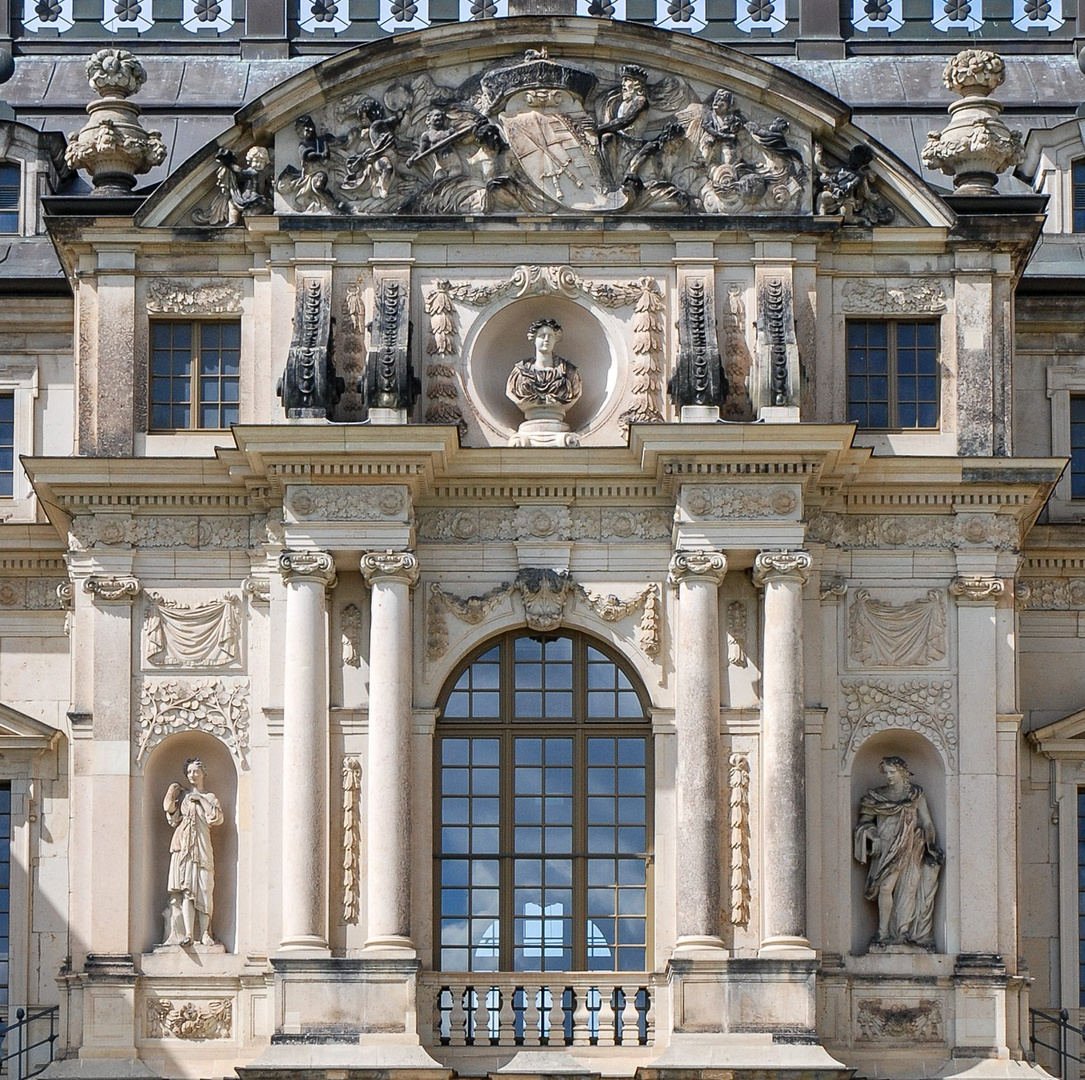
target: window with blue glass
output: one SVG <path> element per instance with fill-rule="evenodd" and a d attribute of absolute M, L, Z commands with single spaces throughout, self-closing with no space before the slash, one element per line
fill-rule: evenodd
<path fill-rule="evenodd" d="M 240 323 L 236 321 L 214 321 L 200 322 L 156 321 L 151 324 L 151 360 L 150 429 L 157 431 L 192 429 L 223 429 L 239 422 L 240 378 Z"/>
<path fill-rule="evenodd" d="M 1070 397 L 1071 495 L 1072 499 L 1085 499 L 1085 395 L 1071 395 Z"/>
<path fill-rule="evenodd" d="M 0 234 L 14 234 L 19 232 L 20 186 L 20 167 L 15 163 L 0 162 Z"/>
<path fill-rule="evenodd" d="M 1073 229 L 1074 232 L 1085 232 L 1085 159 L 1079 159 L 1073 163 L 1071 168 Z"/>
<path fill-rule="evenodd" d="M 624 666 L 592 640 L 576 634 L 544 635 L 510 635 L 484 648 L 455 676 L 442 704 L 435 749 L 436 920 L 441 968 L 446 971 L 495 971 L 644 970 L 647 962 L 651 808 L 651 740 L 645 696 Z"/>
<path fill-rule="evenodd" d="M 12 497 L 14 492 L 14 465 L 15 449 L 14 416 L 14 394 L 0 394 L 0 497 Z"/>
<path fill-rule="evenodd" d="M 939 422 L 938 340 L 937 323 L 932 321 L 849 320 L 847 324 L 847 391 L 848 419 L 867 429 L 937 429 Z"/>

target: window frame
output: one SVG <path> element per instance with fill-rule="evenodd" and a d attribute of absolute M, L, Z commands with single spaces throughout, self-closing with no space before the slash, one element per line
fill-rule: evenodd
<path fill-rule="evenodd" d="M 15 219 L 15 227 L 11 230 L 0 229 L 0 236 L 21 236 L 24 217 L 23 208 L 24 198 L 24 171 L 23 162 L 8 158 L 1 158 L 0 163 L 0 170 L 6 167 L 15 169 L 15 203 L 14 208 L 0 206 L 0 215 L 14 211 Z"/>
<path fill-rule="evenodd" d="M 193 344 L 191 348 L 192 363 L 189 378 L 190 397 L 187 403 L 190 411 L 190 421 L 196 421 L 205 402 L 200 395 L 200 384 L 203 377 L 200 368 L 203 346 L 203 328 L 210 325 L 221 326 L 228 324 L 236 326 L 238 335 L 238 369 L 236 377 L 238 388 L 237 410 L 238 416 L 235 423 L 241 423 L 242 360 L 244 336 L 243 319 L 235 313 L 216 317 L 177 317 L 175 313 L 164 313 L 148 320 L 147 343 L 147 435 L 155 436 L 229 432 L 230 426 L 205 427 L 193 422 L 184 427 L 168 426 L 157 427 L 154 423 L 155 400 L 154 396 L 155 366 L 155 326 L 164 324 L 187 325 L 191 330 Z M 205 403 L 216 405 L 221 410 L 224 401 Z M 172 399 L 167 404 L 172 409 L 176 403 Z M 220 362 L 220 370 L 216 378 L 223 379 Z"/>
<path fill-rule="evenodd" d="M 936 316 L 917 315 L 913 317 L 890 318 L 855 316 L 846 317 L 844 325 L 844 409 L 847 422 L 857 424 L 857 430 L 866 434 L 905 434 L 928 435 L 941 433 L 943 429 L 941 320 Z M 851 357 L 850 331 L 852 327 L 861 324 L 886 326 L 886 332 L 888 397 L 889 423 L 883 426 L 864 426 L 851 419 L 852 398 L 850 393 Z M 934 335 L 934 400 L 937 410 L 937 422 L 932 426 L 904 426 L 900 425 L 899 368 L 899 329 L 906 325 L 931 327 Z"/>
<path fill-rule="evenodd" d="M 644 744 L 645 851 L 636 854 L 644 861 L 644 967 L 636 971 L 651 970 L 654 945 L 655 752 L 651 700 L 636 670 L 608 643 L 575 629 L 565 627 L 548 633 L 517 628 L 492 637 L 474 648 L 451 672 L 437 698 L 432 753 L 432 893 L 434 969 L 443 971 L 442 904 L 442 862 L 451 856 L 442 853 L 442 746 L 445 738 L 496 738 L 499 742 L 499 852 L 492 857 L 499 863 L 498 900 L 498 960 L 495 968 L 468 968 L 471 973 L 485 976 L 578 970 L 615 973 L 628 969 L 591 967 L 587 962 L 589 926 L 587 864 L 592 855 L 617 861 L 622 852 L 591 853 L 586 845 L 588 785 L 586 747 L 590 736 L 643 738 Z M 515 885 L 512 878 L 517 859 L 536 855 L 545 862 L 547 851 L 517 853 L 514 844 L 504 844 L 514 831 L 516 737 L 573 738 L 573 850 L 568 857 L 573 864 L 572 886 L 573 967 L 515 968 Z M 572 639 L 573 651 L 574 716 L 570 719 L 516 718 L 514 707 L 515 642 L 522 637 L 550 641 L 561 637 Z M 596 649 L 626 677 L 636 693 L 641 712 L 640 717 L 587 717 L 588 648 Z M 495 718 L 445 717 L 448 701 L 465 672 L 495 647 L 499 648 L 499 715 Z M 610 945 L 612 954 L 619 946 L 617 940 Z M 468 944 L 469 953 L 479 946 Z M 578 747 L 585 748 L 578 760 Z"/>
<path fill-rule="evenodd" d="M 1085 156 L 1080 156 L 1071 160 L 1069 168 L 1069 232 L 1073 234 L 1085 233 Z"/>
<path fill-rule="evenodd" d="M 1047 367 L 1047 391 L 1051 412 L 1051 452 L 1054 457 L 1072 458 L 1071 409 L 1071 398 L 1085 396 L 1085 367 L 1072 364 Z M 1070 466 L 1065 469 L 1057 482 L 1047 505 L 1049 519 L 1056 522 L 1085 521 L 1085 496 L 1074 499 L 1073 494 L 1072 461 Z"/>

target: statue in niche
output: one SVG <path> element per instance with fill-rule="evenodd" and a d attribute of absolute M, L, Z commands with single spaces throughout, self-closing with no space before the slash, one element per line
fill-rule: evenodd
<path fill-rule="evenodd" d="M 179 783 L 171 784 L 162 802 L 167 820 L 174 830 L 171 842 L 168 880 L 167 937 L 164 945 L 191 945 L 216 946 L 211 929 L 215 872 L 211 829 L 223 823 L 224 817 L 219 798 L 204 790 L 205 776 L 204 765 L 198 757 L 185 761 L 184 771 L 191 788 L 187 793 Z"/>
<path fill-rule="evenodd" d="M 876 901 L 878 910 L 878 929 L 871 942 L 872 946 L 903 945 L 934 949 L 933 914 L 940 870 L 945 858 L 944 851 L 938 846 L 936 832 L 922 787 L 911 781 L 912 774 L 905 760 L 897 755 L 882 758 L 879 768 L 886 780 L 886 785 L 868 791 L 860 801 L 859 819 L 854 836 L 854 853 L 857 860 L 868 866 L 865 895 L 868 900 Z"/>
<path fill-rule="evenodd" d="M 543 318 L 531 323 L 526 336 L 535 345 L 535 356 L 517 362 L 508 378 L 505 395 L 521 409 L 526 419 L 509 441 L 511 446 L 579 446 L 579 439 L 569 428 L 564 418 L 567 410 L 579 400 L 582 392 L 581 378 L 575 366 L 554 351 L 562 335 L 562 326 L 553 318 Z"/>

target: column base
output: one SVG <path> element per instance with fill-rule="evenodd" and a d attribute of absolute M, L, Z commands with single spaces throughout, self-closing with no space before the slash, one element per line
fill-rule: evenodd
<path fill-rule="evenodd" d="M 697 936 L 692 935 L 678 937 L 673 951 L 672 956 L 681 959 L 692 959 L 703 958 L 707 960 L 716 960 L 728 957 L 729 953 L 720 937 L 712 935 Z"/>
<path fill-rule="evenodd" d="M 314 1080 L 371 1080 L 376 1076 L 397 1080 L 449 1080 L 453 1070 L 441 1066 L 419 1045 L 403 1045 L 316 1043 L 299 1040 L 293 1043 L 278 1042 L 270 1047 L 248 1066 L 238 1066 L 235 1070 L 243 1080 L 294 1080 L 299 1077 Z"/>
<path fill-rule="evenodd" d="M 48 1066 L 40 1075 L 45 1080 L 145 1080 L 159 1076 L 138 1058 L 127 1058 L 123 1059 L 78 1057 L 55 1061 Z"/>
<path fill-rule="evenodd" d="M 316 935 L 299 935 L 285 938 L 280 942 L 279 953 L 297 956 L 301 955 L 317 957 L 322 956 L 330 956 L 330 949 L 326 940 Z"/>
<path fill-rule="evenodd" d="M 986 1058 L 960 1058 L 954 1057 L 936 1074 L 940 1078 L 951 1078 L 963 1080 L 1047 1080 L 1052 1076 L 1038 1064 L 1031 1064 L 1023 1060 Z"/>
<path fill-rule="evenodd" d="M 809 960 L 816 959 L 817 954 L 807 939 L 797 936 L 779 935 L 763 939 L 758 952 L 758 958 L 778 960 Z"/>
<path fill-rule="evenodd" d="M 730 1033 L 707 1036 L 674 1034 L 669 1046 L 652 1065 L 638 1068 L 635 1074 L 636 1080 L 714 1080 L 725 1075 L 731 1080 L 762 1080 L 766 1077 L 793 1076 L 802 1080 L 846 1080 L 855 1071 L 834 1058 L 815 1040 L 806 1043 L 793 1041 L 789 1036 L 767 1033 Z"/>
<path fill-rule="evenodd" d="M 416 950 L 412 940 L 407 936 L 389 935 L 367 939 L 364 946 L 363 955 L 367 957 L 388 956 L 401 959 L 412 958 L 416 956 Z"/>

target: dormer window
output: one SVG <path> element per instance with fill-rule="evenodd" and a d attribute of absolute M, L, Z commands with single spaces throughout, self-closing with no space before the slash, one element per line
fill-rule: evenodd
<path fill-rule="evenodd" d="M 19 230 L 20 186 L 20 169 L 18 164 L 0 161 L 0 234 L 17 234 Z"/>
<path fill-rule="evenodd" d="M 1085 232 L 1085 158 L 1076 160 L 1072 164 L 1072 196 L 1073 232 Z"/>

